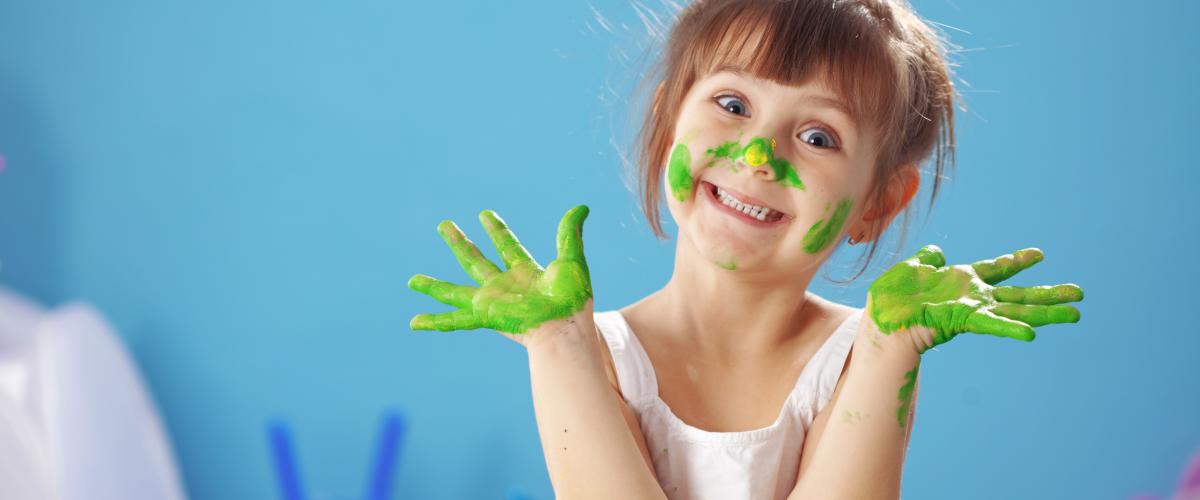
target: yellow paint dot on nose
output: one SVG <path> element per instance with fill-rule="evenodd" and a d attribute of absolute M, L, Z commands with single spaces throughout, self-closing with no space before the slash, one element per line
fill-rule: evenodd
<path fill-rule="evenodd" d="M 749 166 L 756 167 L 765 164 L 770 160 L 775 144 L 775 140 L 771 138 L 769 144 L 765 138 L 758 137 L 751 140 L 746 149 L 744 155 L 745 160 Z"/>

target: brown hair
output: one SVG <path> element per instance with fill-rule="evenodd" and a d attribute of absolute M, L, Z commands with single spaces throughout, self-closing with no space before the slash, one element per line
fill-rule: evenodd
<path fill-rule="evenodd" d="M 913 11 L 905 0 L 697 0 L 680 12 L 659 61 L 643 82 L 655 88 L 638 136 L 637 167 L 640 181 L 642 209 L 657 237 L 664 238 L 658 209 L 662 194 L 661 184 L 666 155 L 674 139 L 674 128 L 684 98 L 695 82 L 719 68 L 735 67 L 761 78 L 797 86 L 820 73 L 847 102 L 859 123 L 867 124 L 879 139 L 876 165 L 869 196 L 872 202 L 882 201 L 887 183 L 899 165 L 921 162 L 933 156 L 931 203 L 935 198 L 945 170 L 954 164 L 953 106 L 955 97 L 943 39 Z M 880 237 L 871 244 L 860 274 L 876 251 Z"/>

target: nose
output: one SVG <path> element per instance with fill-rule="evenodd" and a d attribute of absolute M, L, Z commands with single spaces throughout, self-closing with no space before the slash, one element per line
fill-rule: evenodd
<path fill-rule="evenodd" d="M 773 137 L 755 136 L 746 145 L 738 159 L 738 163 L 751 169 L 754 176 L 770 180 L 774 178 L 774 174 L 771 165 L 775 155 L 776 142 Z"/>

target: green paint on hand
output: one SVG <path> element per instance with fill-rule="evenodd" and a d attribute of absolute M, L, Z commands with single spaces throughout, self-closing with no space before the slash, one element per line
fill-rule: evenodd
<path fill-rule="evenodd" d="M 691 160 L 690 152 L 685 144 L 681 143 L 675 146 L 670 156 L 668 164 L 668 182 L 672 193 L 678 201 L 685 202 L 690 198 L 693 190 L 693 178 L 690 170 Z"/>
<path fill-rule="evenodd" d="M 807 232 L 803 240 L 804 249 L 807 253 L 814 254 L 823 250 L 836 240 L 853 205 L 853 200 L 848 197 L 839 201 L 834 213 L 828 220 L 822 219 L 817 221 Z"/>
<path fill-rule="evenodd" d="M 718 266 L 728 270 L 736 270 L 737 268 L 736 262 L 732 259 L 725 261 L 721 261 L 715 262 Z"/>
<path fill-rule="evenodd" d="M 1083 300 L 1083 291 L 1075 284 L 1065 284 L 1048 287 L 1030 287 L 992 286 L 1043 260 L 1043 253 L 1035 248 L 1024 249 L 992 260 L 980 261 L 970 265 L 946 266 L 945 258 L 938 246 L 930 245 L 921 249 L 912 257 L 893 266 L 871 285 L 869 292 L 871 316 L 881 332 L 888 333 L 916 326 L 931 328 L 934 333 L 931 345 L 920 348 L 919 352 L 946 342 L 960 333 L 969 332 L 994 335 L 1028 341 L 1035 338 L 1033 327 L 1054 323 L 1074 323 L 1080 319 L 1080 312 L 1074 307 L 1064 303 Z"/>
<path fill-rule="evenodd" d="M 433 314 L 418 314 L 411 319 L 410 326 L 413 330 L 434 330 L 445 331 L 487 328 L 510 333 L 523 333 L 545 322 L 568 317 L 581 310 L 592 295 L 589 273 L 583 252 L 582 225 L 588 214 L 588 207 L 581 205 L 569 210 L 560 221 L 557 237 L 557 258 L 544 269 L 535 261 L 496 213 L 486 209 L 480 215 L 480 220 L 491 238 L 507 269 L 503 271 L 484 256 L 452 221 L 444 221 L 437 228 L 463 268 L 480 287 L 453 284 L 424 275 L 415 275 L 407 282 L 410 288 L 458 309 L 452 312 Z"/>
<path fill-rule="evenodd" d="M 897 410 L 897 419 L 901 428 L 905 427 L 908 416 L 910 412 L 912 396 L 915 386 L 919 364 L 919 360 L 917 364 L 912 370 L 905 373 L 906 382 L 899 388 L 898 398 L 900 402 L 900 406 Z"/>
<path fill-rule="evenodd" d="M 731 167 L 737 172 L 737 160 L 743 159 L 748 166 L 757 167 L 765 164 L 771 166 L 774 176 L 773 180 L 785 186 L 805 190 L 805 186 L 799 177 L 797 171 L 786 159 L 775 157 L 774 152 L 777 143 L 772 139 L 761 137 L 754 137 L 744 146 L 735 140 L 722 143 L 714 148 L 707 149 L 705 155 L 711 158 L 705 167 L 710 167 L 716 164 L 717 160 L 726 159 L 731 161 Z"/>

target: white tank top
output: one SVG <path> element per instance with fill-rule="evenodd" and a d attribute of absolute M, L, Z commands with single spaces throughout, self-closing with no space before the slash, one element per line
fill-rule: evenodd
<path fill-rule="evenodd" d="M 675 415 L 659 396 L 655 373 L 646 352 L 619 311 L 600 312 L 594 315 L 595 322 L 611 353 L 622 396 L 638 418 L 659 482 L 668 498 L 674 499 L 785 499 L 794 487 L 804 438 L 816 415 L 830 400 L 852 344 L 861 314 L 861 310 L 850 314 L 821 346 L 803 369 L 774 423 L 767 427 L 748 431 L 730 432 L 710 432 L 688 425 Z"/>

